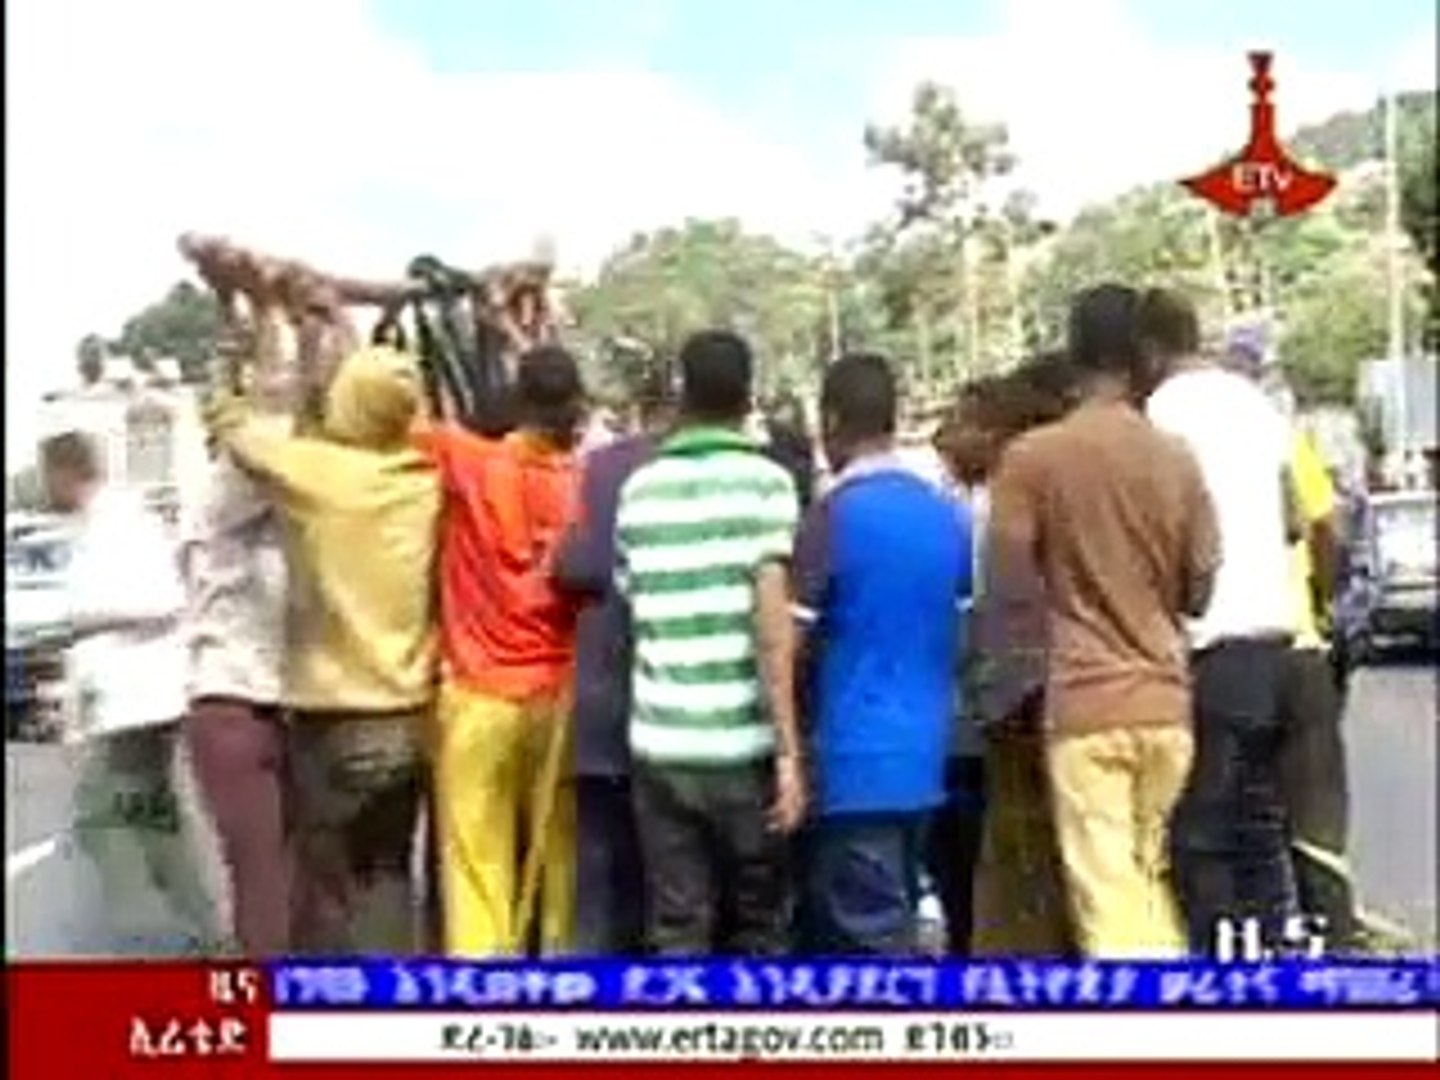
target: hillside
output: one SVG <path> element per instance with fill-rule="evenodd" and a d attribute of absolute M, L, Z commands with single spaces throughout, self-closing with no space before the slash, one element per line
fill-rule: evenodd
<path fill-rule="evenodd" d="M 1289 147 L 1301 157 L 1330 169 L 1343 170 L 1384 156 L 1384 111 L 1380 102 L 1366 110 L 1339 113 L 1320 123 L 1299 128 L 1290 138 Z M 1435 130 L 1437 95 L 1435 91 L 1414 91 L 1399 95 L 1401 130 Z"/>

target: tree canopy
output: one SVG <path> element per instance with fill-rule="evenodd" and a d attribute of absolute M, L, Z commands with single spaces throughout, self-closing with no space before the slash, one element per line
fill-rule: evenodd
<path fill-rule="evenodd" d="M 912 384 L 934 387 L 1059 342 L 1068 298 L 1078 289 L 1102 279 L 1177 287 L 1194 299 L 1212 330 L 1240 318 L 1262 317 L 1274 327 L 1282 358 L 1302 398 L 1343 403 L 1353 396 L 1358 363 L 1384 354 L 1387 342 L 1382 108 L 1343 114 L 1298 132 L 1287 142 L 1301 158 L 1342 173 L 1341 190 L 1325 205 L 1300 218 L 1257 224 L 1221 218 L 1170 180 L 1145 185 L 1085 209 L 1063 228 L 1037 218 L 1034 198 L 1011 181 L 1016 160 L 1005 124 L 978 120 L 950 90 L 927 81 L 916 88 L 907 117 L 893 126 L 864 125 L 857 133 L 872 165 L 895 179 L 893 208 L 842 253 L 806 252 L 729 220 L 694 220 L 632 236 L 589 279 L 570 284 L 567 299 L 593 386 L 623 392 L 641 376 L 641 355 L 671 357 L 685 334 L 701 326 L 726 326 L 746 334 L 755 343 L 764 387 L 813 382 L 825 357 L 836 346 L 877 348 L 893 355 Z M 1400 215 L 1409 243 L 1404 259 L 1406 313 L 1412 348 L 1440 339 L 1435 93 L 1401 95 L 1399 154 Z M 76 361 L 90 373 L 106 352 L 126 353 L 142 364 L 171 355 L 189 379 L 203 379 L 221 321 L 214 297 L 183 281 L 127 321 L 113 341 L 92 333 L 77 344 Z"/>
<path fill-rule="evenodd" d="M 673 355 L 684 335 L 700 327 L 728 327 L 746 335 L 755 347 L 764 383 L 771 386 L 805 377 L 825 355 L 827 311 L 831 281 L 821 260 L 789 248 L 771 237 L 746 231 L 734 220 L 691 220 L 678 227 L 638 235 L 604 263 L 594 280 L 576 287 L 567 302 L 587 341 L 594 343 L 617 338 L 637 339 L 660 356 Z"/>

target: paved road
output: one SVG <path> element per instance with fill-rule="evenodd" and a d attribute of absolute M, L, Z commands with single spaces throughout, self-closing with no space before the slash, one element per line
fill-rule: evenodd
<path fill-rule="evenodd" d="M 1433 947 L 1437 940 L 1437 765 L 1437 668 L 1399 664 L 1360 672 L 1355 679 L 1347 723 L 1353 794 L 1353 854 L 1363 905 Z M 58 746 L 6 745 L 6 939 L 8 956 L 49 957 L 88 955 L 174 955 L 184 953 L 188 944 L 174 917 L 156 900 L 147 911 L 129 912 L 130 933 L 123 941 L 107 930 L 96 884 L 84 860 L 67 840 L 65 830 L 76 771 L 75 752 Z"/>

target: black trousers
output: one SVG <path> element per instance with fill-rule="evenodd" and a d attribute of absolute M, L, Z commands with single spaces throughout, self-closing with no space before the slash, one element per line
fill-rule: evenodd
<path fill-rule="evenodd" d="M 643 950 L 645 905 L 643 873 L 630 779 L 620 776 L 581 776 L 576 782 L 578 823 L 576 932 L 578 951 L 595 955 L 634 955 Z"/>
<path fill-rule="evenodd" d="M 1286 919 L 1297 912 L 1287 819 L 1281 794 L 1280 771 L 1284 716 L 1282 701 L 1290 647 L 1285 640 L 1231 639 L 1201 651 L 1192 658 L 1195 722 L 1195 758 L 1189 781 L 1173 815 L 1171 841 L 1178 888 L 1188 924 L 1192 953 L 1212 955 L 1222 920 L 1260 920 L 1265 941 L 1279 941 Z"/>
<path fill-rule="evenodd" d="M 1348 779 L 1342 728 L 1343 700 L 1336 688 L 1330 656 L 1325 650 L 1296 648 L 1287 653 L 1281 696 L 1283 732 L 1279 762 L 1282 799 L 1290 824 L 1294 870 L 1300 907 L 1308 915 L 1324 917 L 1330 946 L 1343 948 L 1354 941 L 1358 921 L 1346 857 L 1349 819 Z"/>
<path fill-rule="evenodd" d="M 806 836 L 803 851 L 803 916 L 800 921 L 802 947 L 807 953 L 832 956 L 886 955 L 903 956 L 917 951 L 917 916 L 920 876 L 928 816 L 927 812 L 884 814 L 836 814 L 820 818 Z"/>
<path fill-rule="evenodd" d="M 953 757 L 946 763 L 946 802 L 933 816 L 928 830 L 925 853 L 926 867 L 935 883 L 945 918 L 947 956 L 969 957 L 974 921 L 974 884 L 984 833 L 984 762 L 982 757 Z"/>
<path fill-rule="evenodd" d="M 767 762 L 708 768 L 657 766 L 637 762 L 633 768 L 635 810 L 644 865 L 647 900 L 647 943 L 650 951 L 660 955 L 783 955 L 790 949 L 791 897 L 788 839 L 770 828 L 768 814 L 774 800 L 774 766 Z"/>

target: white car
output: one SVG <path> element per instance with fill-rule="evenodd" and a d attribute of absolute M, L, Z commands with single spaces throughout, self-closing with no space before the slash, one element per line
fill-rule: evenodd
<path fill-rule="evenodd" d="M 66 697 L 65 654 L 70 635 L 64 577 L 70 549 L 70 536 L 65 527 L 50 517 L 16 517 L 7 520 L 5 602 L 7 738 L 49 739 L 57 736 Z"/>

